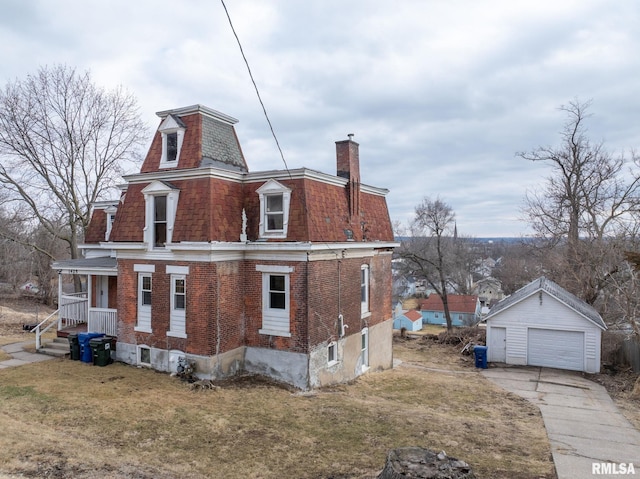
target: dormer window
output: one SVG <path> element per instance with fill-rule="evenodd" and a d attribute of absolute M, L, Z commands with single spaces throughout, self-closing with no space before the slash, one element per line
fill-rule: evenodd
<path fill-rule="evenodd" d="M 105 241 L 108 241 L 111 233 L 117 210 L 117 207 L 111 206 L 105 209 L 106 217 L 106 222 Z"/>
<path fill-rule="evenodd" d="M 162 155 L 160 163 L 160 168 L 175 168 L 178 164 L 186 127 L 179 117 L 172 115 L 168 115 L 160 126 L 159 131 L 162 137 Z"/>
<path fill-rule="evenodd" d="M 167 195 L 159 195 L 154 197 L 154 232 L 153 239 L 154 247 L 164 247 L 167 240 Z"/>
<path fill-rule="evenodd" d="M 257 190 L 260 200 L 260 220 L 259 229 L 261 238 L 285 238 L 287 237 L 291 190 L 275 180 L 269 180 Z"/>
<path fill-rule="evenodd" d="M 153 181 L 142 190 L 145 200 L 145 217 L 144 240 L 149 250 L 163 248 L 172 242 L 173 229 L 179 196 L 179 190 L 169 183 L 158 181 Z"/>
<path fill-rule="evenodd" d="M 177 159 L 178 147 L 178 143 L 177 132 L 166 133 L 166 141 L 167 147 L 166 160 L 167 162 L 176 161 Z"/>
<path fill-rule="evenodd" d="M 284 223 L 283 200 L 283 196 L 282 192 L 277 194 L 273 194 L 265 195 L 266 205 L 266 232 L 282 232 Z"/>

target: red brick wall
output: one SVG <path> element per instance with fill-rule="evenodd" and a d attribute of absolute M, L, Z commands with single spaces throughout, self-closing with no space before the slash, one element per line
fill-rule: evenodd
<path fill-rule="evenodd" d="M 307 302 L 306 273 L 308 262 L 281 262 L 259 261 L 246 261 L 244 265 L 245 289 L 244 299 L 246 332 L 246 346 L 261 347 L 299 352 L 308 352 L 307 337 Z M 257 264 L 266 265 L 292 266 L 295 270 L 289 275 L 290 281 L 290 326 L 291 338 L 258 334 L 262 324 L 262 272 L 256 270 Z"/>
<path fill-rule="evenodd" d="M 240 291 L 242 291 L 242 269 L 239 262 L 211 263 L 170 263 L 174 265 L 189 266 L 189 273 L 186 277 L 186 327 L 187 339 L 171 337 L 166 334 L 170 326 L 170 296 L 171 292 L 170 275 L 166 273 L 166 264 L 161 262 L 148 262 L 155 265 L 155 271 L 152 275 L 152 317 L 151 321 L 152 333 L 134 332 L 137 315 L 137 279 L 138 273 L 133 271 L 133 265 L 145 263 L 138 260 L 119 260 L 119 283 L 118 291 L 120 331 L 119 340 L 129 343 L 147 345 L 164 349 L 179 349 L 190 353 L 202 355 L 215 355 L 218 342 L 217 330 L 220 331 L 219 353 L 240 347 L 243 343 L 242 303 Z"/>
<path fill-rule="evenodd" d="M 369 258 L 355 258 L 327 261 L 315 261 L 310 264 L 309 283 L 311 292 L 309 312 L 310 321 L 309 332 L 310 347 L 338 338 L 338 314 L 343 313 L 344 322 L 347 326 L 346 335 L 359 333 L 362 328 L 378 324 L 391 317 L 391 255 L 377 256 Z M 364 263 L 369 265 L 370 273 L 369 307 L 371 315 L 362 319 L 361 312 L 361 267 Z"/>
<path fill-rule="evenodd" d="M 186 278 L 187 298 L 186 321 L 187 340 L 165 335 L 169 329 L 170 311 L 170 275 L 166 273 L 166 264 L 154 261 L 156 271 L 152 276 L 152 333 L 134 332 L 137 313 L 137 274 L 132 267 L 140 260 L 119 260 L 118 304 L 120 324 L 119 339 L 124 342 L 168 349 L 177 349 L 200 355 L 212 355 L 225 352 L 244 345 L 306 353 L 317 344 L 338 339 L 338 313 L 343 313 L 348 335 L 358 333 L 363 327 L 375 325 L 389 318 L 391 313 L 391 254 L 364 258 L 303 262 L 234 261 L 219 263 L 171 263 L 190 267 Z M 256 270 L 257 264 L 264 265 L 292 266 L 294 270 L 290 275 L 290 338 L 259 334 L 262 324 L 262 272 Z M 370 265 L 370 316 L 362 320 L 360 310 L 360 275 L 362 263 Z"/>

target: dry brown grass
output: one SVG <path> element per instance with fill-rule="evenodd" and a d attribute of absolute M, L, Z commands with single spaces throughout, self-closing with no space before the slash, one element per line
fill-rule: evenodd
<path fill-rule="evenodd" d="M 149 478 L 358 478 L 375 477 L 383 466 L 388 449 L 416 445 L 442 451 L 471 463 L 479 478 L 555 478 L 545 431 L 537 409 L 522 399 L 499 390 L 477 372 L 470 357 L 460 356 L 458 347 L 441 345 L 421 339 L 396 340 L 395 354 L 404 364 L 393 370 L 369 374 L 352 383 L 307 393 L 292 391 L 256 377 L 223 382 L 217 390 L 193 391 L 186 384 L 164 374 L 116 363 L 102 368 L 67 360 L 54 360 L 0 371 L 0 477 Z M 5 302 L 0 312 L 0 340 L 2 344 L 34 338 L 22 330 L 22 324 L 35 322 L 33 305 Z M 38 309 L 38 317 L 43 318 L 43 309 Z"/>
<path fill-rule="evenodd" d="M 477 373 L 467 360 L 460 360 L 456 348 L 412 340 L 396 343 L 396 356 L 406 364 L 391 371 L 371 373 L 352 383 L 309 393 L 293 392 L 266 381 L 253 379 L 227 382 L 220 389 L 194 392 L 184 383 L 160 373 L 118 364 L 102 368 L 67 360 L 56 360 L 0 371 L 0 472 L 30 477 L 243 478 L 355 478 L 374 477 L 383 466 L 388 449 L 416 445 L 442 451 L 471 463 L 480 478 L 555 478 L 546 434 L 538 410 L 522 399 L 499 390 Z"/>

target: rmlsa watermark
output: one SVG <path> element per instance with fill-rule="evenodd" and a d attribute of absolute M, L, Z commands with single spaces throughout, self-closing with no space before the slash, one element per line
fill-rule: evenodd
<path fill-rule="evenodd" d="M 635 468 L 633 463 L 621 463 L 599 462 L 593 462 L 592 465 L 592 475 L 635 475 Z"/>

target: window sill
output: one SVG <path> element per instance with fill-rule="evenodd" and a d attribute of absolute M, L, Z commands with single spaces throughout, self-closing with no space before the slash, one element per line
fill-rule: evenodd
<path fill-rule="evenodd" d="M 136 332 L 151 333 L 152 333 L 152 330 L 150 328 L 134 327 L 134 331 Z"/>
<path fill-rule="evenodd" d="M 289 332 L 280 331 L 274 330 L 261 329 L 257 332 L 260 334 L 274 336 L 287 337 L 291 337 L 291 333 Z"/>
<path fill-rule="evenodd" d="M 185 333 L 177 332 L 167 331 L 166 335 L 170 337 L 182 338 L 185 339 L 187 338 L 187 334 Z"/>
<path fill-rule="evenodd" d="M 331 361 L 327 363 L 327 367 L 329 367 L 329 368 L 337 365 L 338 363 L 339 365 L 339 361 L 335 360 L 336 361 Z"/>
<path fill-rule="evenodd" d="M 366 311 L 368 312 L 362 312 L 361 314 L 361 318 L 367 318 L 371 316 L 371 311 Z"/>

